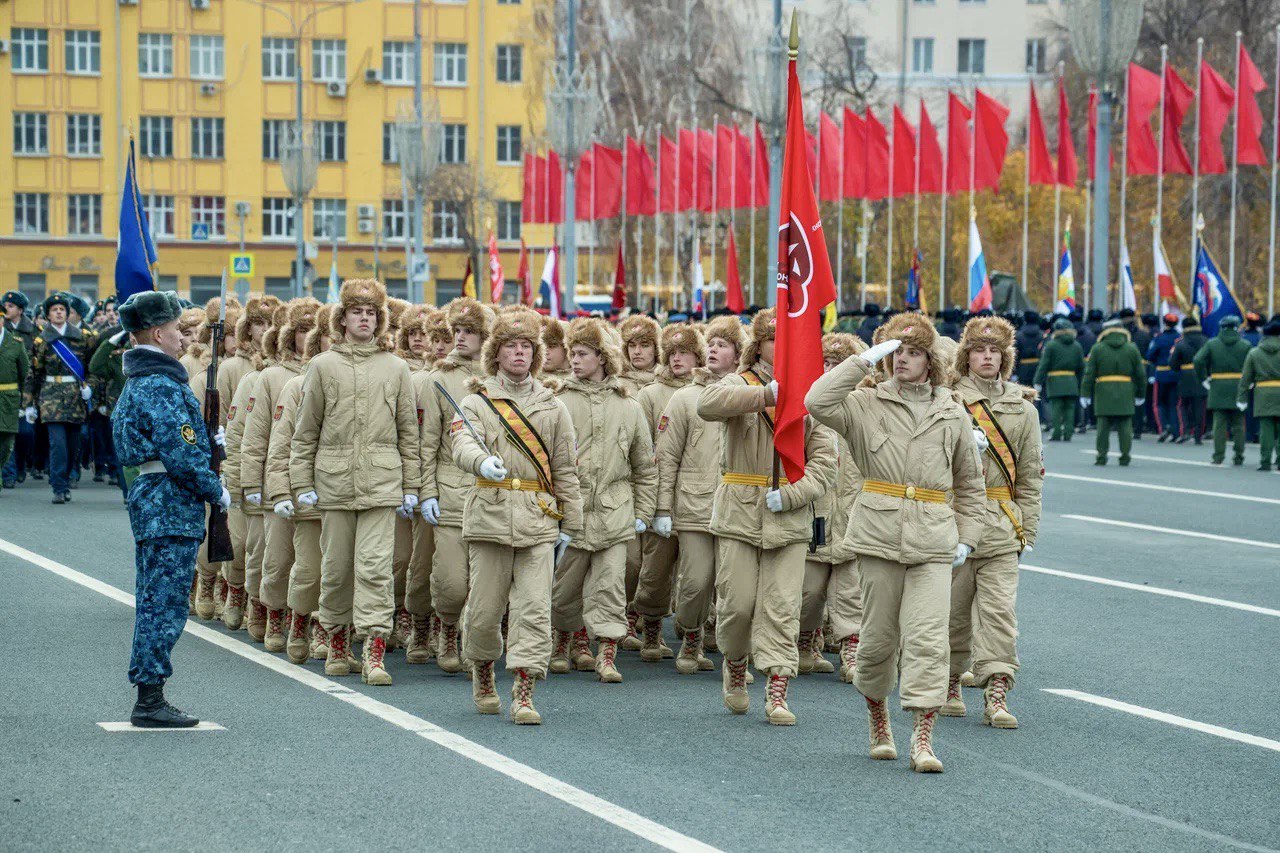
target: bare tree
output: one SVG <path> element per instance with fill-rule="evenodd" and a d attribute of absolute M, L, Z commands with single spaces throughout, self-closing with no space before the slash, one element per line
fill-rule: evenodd
<path fill-rule="evenodd" d="M 482 278 L 481 253 L 485 245 L 486 223 L 494 214 L 499 194 L 491 179 L 485 175 L 473 164 L 447 164 L 439 167 L 432 177 L 426 196 L 440 206 L 445 214 L 450 214 L 455 218 L 457 238 L 471 263 L 478 283 Z"/>

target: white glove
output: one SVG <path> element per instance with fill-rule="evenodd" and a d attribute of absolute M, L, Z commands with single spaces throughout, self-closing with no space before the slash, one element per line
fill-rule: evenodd
<path fill-rule="evenodd" d="M 435 498 L 429 498 L 420 505 L 420 513 L 427 522 L 433 525 L 438 525 L 440 513 L 438 500 Z"/>
<path fill-rule="evenodd" d="M 1034 389 L 1038 395 L 1043 395 L 1043 386 L 1038 384 L 1034 385 Z"/>
<path fill-rule="evenodd" d="M 25 410 L 24 414 L 25 418 L 29 424 L 34 424 L 38 418 L 38 412 L 37 408 L 33 406 L 29 406 Z"/>
<path fill-rule="evenodd" d="M 979 451 L 984 452 L 989 448 L 989 441 L 984 430 L 975 427 L 972 432 Z"/>
<path fill-rule="evenodd" d="M 1202 382 L 1202 386 L 1208 391 L 1211 387 L 1211 379 L 1206 379 Z"/>
<path fill-rule="evenodd" d="M 92 388 L 87 385 L 83 385 L 80 390 L 80 395 L 85 402 L 90 401 L 93 395 Z"/>
<path fill-rule="evenodd" d="M 967 560 L 972 552 L 972 548 L 964 543 L 957 544 L 955 555 L 952 564 L 953 569 L 961 567 Z"/>
<path fill-rule="evenodd" d="M 554 546 L 554 562 L 558 562 L 569 545 L 571 538 L 568 534 L 561 532 L 558 536 L 557 540 Z"/>
<path fill-rule="evenodd" d="M 1086 408 L 1090 406 L 1092 402 L 1092 397 L 1079 397 L 1080 405 Z"/>
<path fill-rule="evenodd" d="M 274 513 L 279 517 L 283 519 L 289 519 L 295 514 L 295 509 L 292 500 L 286 499 L 276 503 L 273 509 Z"/>
<path fill-rule="evenodd" d="M 669 538 L 672 531 L 672 518 L 668 515 L 658 515 L 654 521 L 654 532 L 665 538 Z"/>
<path fill-rule="evenodd" d="M 1028 554 L 1032 553 L 1034 549 L 1032 545 L 1026 545 L 1023 549 L 1022 554 Z"/>
<path fill-rule="evenodd" d="M 216 446 L 225 447 L 226 438 L 224 426 L 219 426 L 213 437 L 213 441 Z"/>
<path fill-rule="evenodd" d="M 648 528 L 647 524 L 642 520 L 637 518 L 635 521 L 635 532 L 638 534 L 646 532 Z"/>
<path fill-rule="evenodd" d="M 901 346 L 901 341 L 897 339 L 893 339 L 874 345 L 858 355 L 858 357 L 868 364 L 873 366 Z"/>
<path fill-rule="evenodd" d="M 298 495 L 298 503 L 304 507 L 309 508 L 316 506 L 318 502 L 318 494 L 314 491 L 309 491 Z"/>
<path fill-rule="evenodd" d="M 231 495 L 224 485 L 218 501 L 219 506 L 225 511 L 229 510 L 231 503 Z"/>
<path fill-rule="evenodd" d="M 405 494 L 402 498 L 402 505 L 411 516 L 414 509 L 418 506 L 419 502 L 417 495 L 411 494 Z"/>
<path fill-rule="evenodd" d="M 1135 401 L 1135 406 L 1140 407 L 1145 404 L 1145 398 L 1136 398 Z"/>
<path fill-rule="evenodd" d="M 252 506 L 256 507 L 260 507 L 262 502 L 262 497 L 261 493 L 251 493 L 245 495 L 245 501 Z"/>
<path fill-rule="evenodd" d="M 782 511 L 782 498 L 780 490 L 776 489 L 771 489 L 766 492 L 766 505 L 770 511 L 776 513 Z"/>
<path fill-rule="evenodd" d="M 127 336 L 128 332 L 122 329 L 122 330 L 113 335 L 109 339 L 113 346 L 118 346 L 124 339 Z"/>
<path fill-rule="evenodd" d="M 778 400 L 779 385 L 776 379 L 770 381 L 767 387 L 768 393 L 768 398 L 771 404 L 776 404 Z"/>
<path fill-rule="evenodd" d="M 481 462 L 479 474 L 485 479 L 497 481 L 506 479 L 507 475 L 507 471 L 504 466 L 502 460 L 496 456 L 490 456 Z"/>
<path fill-rule="evenodd" d="M 103 405 L 98 406 L 96 411 L 101 415 L 106 416 L 109 414 L 106 406 Z"/>
<path fill-rule="evenodd" d="M 1237 409 L 1242 412 L 1246 411 L 1248 405 L 1247 402 L 1237 402 L 1236 405 Z"/>
<path fill-rule="evenodd" d="M 1154 385 L 1156 381 L 1154 377 L 1150 377 L 1148 380 L 1148 384 L 1150 385 Z"/>

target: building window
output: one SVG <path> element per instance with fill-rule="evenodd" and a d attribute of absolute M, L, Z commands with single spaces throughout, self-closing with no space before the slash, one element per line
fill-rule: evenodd
<path fill-rule="evenodd" d="M 280 160 L 282 147 L 288 139 L 290 121 L 277 119 L 263 119 L 263 135 L 262 156 L 264 160 L 273 161 Z"/>
<path fill-rule="evenodd" d="M 312 43 L 312 77 L 314 81 L 329 82 L 341 82 L 346 80 L 346 41 L 339 39 L 314 39 Z"/>
<path fill-rule="evenodd" d="M 499 44 L 496 49 L 496 78 L 498 82 L 509 83 L 518 83 L 522 81 L 522 61 L 523 57 L 522 46 L 517 44 Z"/>
<path fill-rule="evenodd" d="M 97 301 L 99 293 L 99 276 L 95 274 L 73 274 L 69 275 L 69 290 L 74 294 L 83 298 L 91 304 Z"/>
<path fill-rule="evenodd" d="M 138 39 L 139 76 L 150 77 L 171 77 L 173 73 L 173 56 L 172 35 L 165 33 L 140 33 Z"/>
<path fill-rule="evenodd" d="M 291 38 L 269 37 L 262 39 L 262 80 L 289 81 L 294 79 L 297 61 L 295 40 Z"/>
<path fill-rule="evenodd" d="M 934 38 L 913 38 L 912 43 L 912 72 L 920 74 L 928 74 L 933 72 L 933 60 Z"/>
<path fill-rule="evenodd" d="M 867 38 L 860 36 L 848 38 L 848 43 L 849 59 L 854 68 L 860 68 L 867 65 Z"/>
<path fill-rule="evenodd" d="M 48 30 L 33 28 L 13 28 L 11 32 L 11 44 L 12 62 L 11 67 L 14 72 L 37 73 L 46 73 L 48 69 Z"/>
<path fill-rule="evenodd" d="M 382 78 L 384 83 L 399 84 L 407 84 L 412 83 L 414 70 L 413 61 L 413 42 L 389 41 L 383 43 Z"/>
<path fill-rule="evenodd" d="M 281 239 L 292 238 L 294 234 L 294 214 L 292 200 L 287 198 L 263 198 L 263 224 L 262 231 L 264 239 Z"/>
<path fill-rule="evenodd" d="M 95 75 L 100 73 L 101 54 L 100 45 L 100 32 L 91 30 L 68 30 L 65 34 L 65 65 L 67 74 Z"/>
<path fill-rule="evenodd" d="M 14 197 L 15 201 L 15 213 L 14 226 L 15 234 L 47 234 L 49 230 L 49 195 L 45 193 L 16 193 Z"/>
<path fill-rule="evenodd" d="M 442 134 L 439 162 L 445 164 L 466 163 L 466 136 L 467 126 L 463 124 L 444 124 L 441 126 Z"/>
<path fill-rule="evenodd" d="M 346 123 L 342 121 L 320 121 L 315 123 L 315 136 L 320 162 L 342 162 L 346 161 L 345 139 Z"/>
<path fill-rule="evenodd" d="M 191 220 L 193 227 L 202 224 L 207 226 L 210 238 L 225 236 L 225 199 L 221 196 L 192 196 L 191 201 Z"/>
<path fill-rule="evenodd" d="M 434 201 L 432 205 L 432 237 L 435 242 L 450 243 L 459 242 L 458 229 L 458 218 L 456 213 L 448 202 Z"/>
<path fill-rule="evenodd" d="M 173 118 L 168 116 L 143 116 L 140 120 L 139 147 L 142 156 L 157 159 L 173 157 Z"/>
<path fill-rule="evenodd" d="M 26 155 L 45 155 L 49 154 L 48 145 L 48 117 L 47 113 L 22 112 L 15 112 L 13 116 L 14 126 L 14 153 Z"/>
<path fill-rule="evenodd" d="M 399 162 L 399 158 L 396 139 L 396 126 L 394 122 L 384 122 L 382 136 L 382 159 L 385 164 L 395 164 Z"/>
<path fill-rule="evenodd" d="M 521 215 L 521 201 L 499 200 L 496 205 L 497 223 L 497 239 L 501 241 L 515 241 L 520 239 Z"/>
<path fill-rule="evenodd" d="M 75 236 L 96 236 L 101 234 L 102 228 L 102 196 L 98 194 L 69 194 L 68 199 L 68 234 Z"/>
<path fill-rule="evenodd" d="M 1035 38 L 1026 40 L 1026 69 L 1027 73 L 1042 74 L 1046 72 L 1046 38 Z"/>
<path fill-rule="evenodd" d="M 459 43 L 437 43 L 434 47 L 434 81 L 436 85 L 465 85 L 467 81 L 467 45 Z"/>
<path fill-rule="evenodd" d="M 330 240 L 336 239 L 345 240 L 347 235 L 346 230 L 346 201 L 342 199 L 334 199 L 318 198 L 313 200 L 313 238 L 317 239 Z"/>
<path fill-rule="evenodd" d="M 497 0 L 497 5 L 520 5 L 521 0 Z"/>
<path fill-rule="evenodd" d="M 190 41 L 190 75 L 193 79 L 210 80 L 222 80 L 224 76 L 224 38 L 220 35 L 192 35 Z"/>
<path fill-rule="evenodd" d="M 496 156 L 498 164 L 509 165 L 519 165 L 521 158 L 521 127 L 517 125 L 498 125 L 496 136 L 497 151 Z"/>
<path fill-rule="evenodd" d="M 386 241 L 398 240 L 404 241 L 407 231 L 407 219 L 404 200 L 400 199 L 384 199 L 382 203 L 382 220 L 383 236 Z"/>
<path fill-rule="evenodd" d="M 958 45 L 958 73 L 977 74 L 985 74 L 985 39 L 960 39 Z"/>
<path fill-rule="evenodd" d="M 68 114 L 67 119 L 67 155 L 72 156 L 80 156 L 91 157 L 101 156 L 101 117 L 97 114 Z"/>
<path fill-rule="evenodd" d="M 191 301 L 198 306 L 202 306 L 210 299 L 218 297 L 221 292 L 221 281 L 220 276 L 209 276 L 191 275 L 189 282 L 190 288 L 189 292 Z"/>
<path fill-rule="evenodd" d="M 224 119 L 220 117 L 194 117 L 191 121 L 191 156 L 196 159 L 223 159 L 225 155 L 224 150 Z"/>
<path fill-rule="evenodd" d="M 165 195 L 148 194 L 143 196 L 145 214 L 153 237 L 173 237 L 175 226 L 175 196 Z"/>

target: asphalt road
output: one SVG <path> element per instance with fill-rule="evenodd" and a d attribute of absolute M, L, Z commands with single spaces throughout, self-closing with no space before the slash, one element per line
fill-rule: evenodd
<path fill-rule="evenodd" d="M 942 720 L 935 739 L 946 773 L 924 778 L 907 770 L 908 715 L 894 711 L 899 762 L 870 762 L 863 702 L 833 675 L 802 677 L 791 692 L 798 726 L 778 729 L 763 722 L 763 678 L 753 688 L 751 714 L 733 718 L 720 703 L 718 672 L 680 677 L 671 666 L 622 655 L 623 685 L 598 685 L 590 674 L 555 676 L 536 693 L 545 725 L 529 729 L 473 713 L 467 680 L 392 657 L 393 688 L 366 688 L 355 678 L 326 679 L 318 662 L 301 669 L 220 628 L 193 621 L 177 648 L 170 697 L 180 706 L 225 727 L 225 731 L 108 733 L 96 724 L 127 719 L 133 693 L 125 678 L 132 625 L 133 547 L 118 492 L 86 481 L 67 507 L 50 506 L 47 483 L 31 481 L 0 496 L 0 622 L 12 665 L 0 705 L 0 847 L 6 850 L 238 850 L 248 847 L 622 850 L 708 846 L 728 850 L 1211 850 L 1280 848 L 1280 681 L 1275 668 L 1280 641 L 1280 475 L 1255 472 L 1256 447 L 1243 468 L 1204 466 L 1209 448 L 1137 442 L 1133 467 L 1094 467 L 1091 436 L 1047 446 L 1045 508 L 1040 543 L 1024 560 L 1019 606 L 1022 673 L 1010 700 L 1022 728 L 1003 732 L 981 726 L 981 693 L 967 690 L 968 718 Z M 500 676 L 505 708 L 510 680 Z"/>

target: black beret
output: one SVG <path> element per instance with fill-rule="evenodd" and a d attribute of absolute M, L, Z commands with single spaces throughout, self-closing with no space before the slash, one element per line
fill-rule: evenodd
<path fill-rule="evenodd" d="M 134 333 L 179 319 L 183 309 L 181 302 L 174 291 L 142 291 L 132 295 L 119 309 L 120 323 L 127 332 Z"/>

